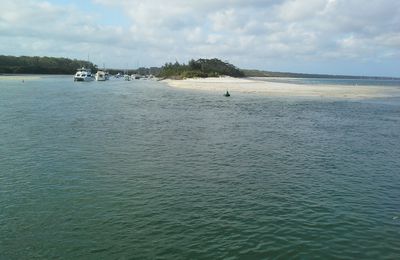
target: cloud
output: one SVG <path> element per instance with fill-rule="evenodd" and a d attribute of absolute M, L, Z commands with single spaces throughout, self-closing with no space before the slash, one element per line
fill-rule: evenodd
<path fill-rule="evenodd" d="M 354 65 L 359 61 L 393 65 L 400 56 L 400 2 L 395 0 L 373 0 L 369 1 L 353 0 L 251 0 L 247 1 L 235 0 L 212 0 L 194 1 L 172 0 L 168 1 L 154 0 L 141 1 L 137 0 L 94 0 L 83 9 L 81 1 L 73 1 L 68 4 L 56 1 L 25 1 L 18 0 L 4 2 L 0 11 L 0 42 L 6 54 L 51 55 L 84 58 L 89 52 L 96 63 L 107 63 L 111 66 L 126 66 L 126 63 L 145 65 L 161 65 L 166 61 L 186 61 L 190 58 L 215 57 L 230 61 L 241 67 L 268 69 L 274 70 L 274 64 L 280 64 L 277 69 L 282 68 L 286 70 L 299 71 L 308 63 L 328 64 L 333 58 L 337 64 L 344 63 L 351 60 Z"/>
<path fill-rule="evenodd" d="M 277 7 L 277 11 L 278 17 L 284 21 L 293 22 L 299 21 L 301 22 L 305 20 L 311 19 L 313 18 L 324 10 L 326 5 L 332 1 L 318 0 L 290 0 L 292 1 L 287 1 Z"/>

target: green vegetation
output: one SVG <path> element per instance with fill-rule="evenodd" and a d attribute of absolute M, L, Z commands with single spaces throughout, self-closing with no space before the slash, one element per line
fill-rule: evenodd
<path fill-rule="evenodd" d="M 179 64 L 178 62 L 172 63 L 167 63 L 162 67 L 160 72 L 158 76 L 160 77 L 167 78 L 182 79 L 186 78 L 201 77 L 205 78 L 206 77 L 230 76 L 235 77 L 245 77 L 244 73 L 233 65 L 222 61 L 218 59 L 200 59 L 196 60 L 190 60 L 188 64 Z"/>
<path fill-rule="evenodd" d="M 0 55 L 0 73 L 15 73 L 38 74 L 74 74 L 78 68 L 83 67 L 89 68 L 93 71 L 97 70 L 96 66 L 90 62 L 75 59 L 73 60 L 65 58 L 45 57 L 36 57 L 20 56 L 20 57 Z"/>

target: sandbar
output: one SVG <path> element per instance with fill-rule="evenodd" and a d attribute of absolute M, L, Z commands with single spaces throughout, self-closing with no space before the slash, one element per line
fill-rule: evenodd
<path fill-rule="evenodd" d="M 313 84 L 306 84 L 286 83 L 266 81 L 255 78 L 242 78 L 220 77 L 218 78 L 195 78 L 180 80 L 175 80 L 167 79 L 162 81 L 171 87 L 181 89 L 188 89 L 202 91 L 209 91 L 221 93 L 228 91 L 231 93 L 242 93 L 255 94 L 280 97 L 317 97 L 355 99 L 374 98 L 396 97 L 400 97 L 400 87 L 384 86 L 370 86 L 348 85 L 333 85 L 323 84 L 319 85 Z"/>
<path fill-rule="evenodd" d="M 37 80 L 41 78 L 41 76 L 31 75 L 0 75 L 0 80 Z"/>

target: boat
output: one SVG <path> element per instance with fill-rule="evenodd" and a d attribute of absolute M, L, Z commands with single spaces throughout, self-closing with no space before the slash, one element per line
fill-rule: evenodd
<path fill-rule="evenodd" d="M 74 76 L 74 81 L 85 81 L 85 82 L 89 81 L 93 81 L 94 79 L 93 75 L 91 74 L 91 70 L 83 67 L 79 69 L 78 68 L 76 74 Z"/>
<path fill-rule="evenodd" d="M 131 79 L 129 75 L 128 74 L 124 74 L 124 80 L 126 81 L 130 81 Z"/>
<path fill-rule="evenodd" d="M 102 71 L 104 70 L 99 70 L 95 75 L 96 82 L 97 81 L 103 81 L 107 80 L 107 77 L 106 72 Z"/>
<path fill-rule="evenodd" d="M 132 74 L 131 77 L 132 80 L 140 79 L 140 75 L 138 74 Z"/>

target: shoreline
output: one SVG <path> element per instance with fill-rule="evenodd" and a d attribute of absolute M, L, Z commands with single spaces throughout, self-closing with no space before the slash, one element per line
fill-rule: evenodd
<path fill-rule="evenodd" d="M 43 78 L 41 75 L 30 74 L 26 74 L 24 75 L 21 74 L 17 75 L 0 75 L 0 80 L 8 80 L 12 81 L 23 80 L 37 80 Z"/>
<path fill-rule="evenodd" d="M 186 89 L 191 90 L 224 93 L 228 91 L 232 93 L 237 92 L 247 94 L 257 94 L 276 97 L 300 97 L 357 99 L 375 98 L 396 97 L 400 97 L 400 88 L 389 86 L 372 86 L 320 84 L 314 84 L 316 85 L 264 81 L 253 78 L 243 78 L 222 77 L 218 78 L 194 78 L 179 80 L 165 79 L 161 81 L 165 83 L 170 87 L 178 89 Z"/>

